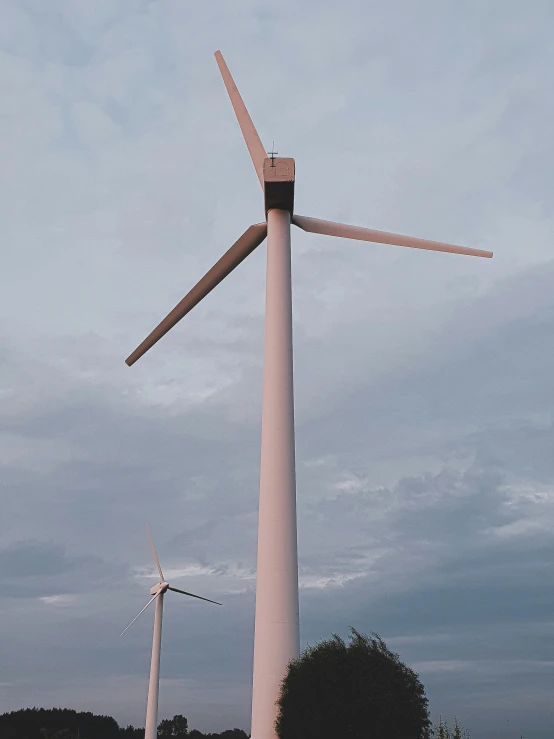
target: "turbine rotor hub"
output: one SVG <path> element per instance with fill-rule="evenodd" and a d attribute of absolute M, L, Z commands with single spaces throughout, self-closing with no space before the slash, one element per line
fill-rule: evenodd
<path fill-rule="evenodd" d="M 169 584 L 165 582 L 161 582 L 154 586 L 150 589 L 150 594 L 152 595 L 156 595 L 161 592 L 162 593 L 163 593 L 168 590 Z"/>

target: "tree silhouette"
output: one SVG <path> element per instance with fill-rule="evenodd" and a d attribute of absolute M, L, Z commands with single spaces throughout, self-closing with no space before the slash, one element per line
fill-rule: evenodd
<path fill-rule="evenodd" d="M 416 673 L 401 662 L 397 654 L 391 652 L 378 634 L 364 636 L 352 627 L 348 645 L 337 635 L 312 647 L 308 647 L 299 658 L 290 662 L 278 702 L 277 732 L 280 739 L 367 739 L 431 739 L 431 725 L 428 713 L 428 700 Z"/>
<path fill-rule="evenodd" d="M 120 728 L 117 723 L 112 717 L 93 714 L 89 712 L 77 712 L 73 710 L 54 708 L 50 709 L 36 708 L 29 708 L 0 715 L 0 739 L 144 739 L 144 730 L 130 726 L 125 729 Z"/>
<path fill-rule="evenodd" d="M 454 720 L 454 728 L 451 730 L 446 722 L 442 720 L 442 716 L 440 716 L 439 723 L 436 727 L 435 735 L 436 739 L 470 739 L 469 732 L 461 727 L 456 716 Z"/>
<path fill-rule="evenodd" d="M 188 736 L 188 719 L 182 715 L 176 715 L 171 719 L 164 719 L 158 726 L 157 733 L 158 739 L 183 739 Z"/>
<path fill-rule="evenodd" d="M 44 739 L 75 739 L 75 735 L 71 731 L 67 729 L 63 729 L 54 733 L 50 733 L 46 728 L 42 728 L 41 733 Z"/>

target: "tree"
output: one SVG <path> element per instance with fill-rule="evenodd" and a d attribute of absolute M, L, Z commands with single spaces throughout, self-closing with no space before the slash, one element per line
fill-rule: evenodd
<path fill-rule="evenodd" d="M 276 729 L 280 739 L 365 739 L 369 736 L 373 739 L 430 739 L 431 733 L 427 697 L 416 673 L 402 663 L 397 654 L 391 652 L 378 634 L 364 636 L 352 627 L 348 645 L 337 635 L 305 650 L 300 657 L 290 663 L 279 694 Z"/>
<path fill-rule="evenodd" d="M 42 727 L 41 733 L 45 739 L 75 739 L 75 735 L 71 731 L 67 729 L 63 729 L 53 734 L 52 734 L 46 729 Z"/>
<path fill-rule="evenodd" d="M 129 724 L 126 728 L 119 728 L 119 734 L 118 739 L 144 739 L 145 732 L 143 728 L 136 728 Z"/>
<path fill-rule="evenodd" d="M 196 729 L 192 729 L 188 735 L 188 739 L 251 739 L 243 730 L 235 728 L 236 729 L 225 730 L 220 733 L 213 733 L 205 734 Z"/>
<path fill-rule="evenodd" d="M 458 720 L 455 716 L 454 723 L 454 728 L 452 731 L 448 726 L 445 720 L 444 724 L 441 716 L 439 717 L 439 723 L 436 727 L 435 735 L 437 739 L 470 739 L 470 735 L 468 731 L 462 728 L 458 721 Z"/>
<path fill-rule="evenodd" d="M 6 739 L 121 739 L 120 729 L 116 721 L 108 716 L 94 715 L 89 712 L 77 712 L 73 710 L 56 708 L 49 709 L 37 708 L 28 708 L 0 715 L 0 738 Z M 128 739 L 141 739 L 136 736 Z"/>
<path fill-rule="evenodd" d="M 183 739 L 188 736 L 188 719 L 182 715 L 176 715 L 171 719 L 162 720 L 158 727 L 157 732 L 158 739 Z"/>

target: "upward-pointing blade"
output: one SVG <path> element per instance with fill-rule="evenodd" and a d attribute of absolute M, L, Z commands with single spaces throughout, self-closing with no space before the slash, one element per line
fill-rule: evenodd
<path fill-rule="evenodd" d="M 227 276 L 258 246 L 263 242 L 267 234 L 267 223 L 251 225 L 223 256 L 190 291 L 150 334 L 125 361 L 129 367 L 133 364 L 189 312 L 214 288 Z"/>
<path fill-rule="evenodd" d="M 267 155 L 245 105 L 222 55 L 220 51 L 216 51 L 214 55 L 222 76 L 235 113 L 244 138 L 261 185 L 263 190 L 264 185 L 263 172 L 263 163 Z"/>
<path fill-rule="evenodd" d="M 308 232 L 378 243 L 388 244 L 420 249 L 489 258 L 493 256 L 493 252 L 457 246 L 450 244 L 380 231 L 308 217 L 293 215 L 291 223 Z"/>
<path fill-rule="evenodd" d="M 155 547 L 153 540 L 148 524 L 146 524 L 146 527 L 150 541 L 154 557 L 160 577 L 160 582 L 163 583 L 165 579 L 163 574 L 157 553 Z"/>
<path fill-rule="evenodd" d="M 174 592 L 177 592 L 182 594 L 209 602 L 220 605 L 222 605 L 221 603 L 202 597 L 197 595 L 168 586 L 168 590 L 170 590 Z"/>

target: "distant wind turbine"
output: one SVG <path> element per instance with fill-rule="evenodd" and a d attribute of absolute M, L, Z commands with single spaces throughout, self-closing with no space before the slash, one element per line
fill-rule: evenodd
<path fill-rule="evenodd" d="M 160 577 L 160 582 L 149 590 L 152 597 L 148 602 L 124 630 L 121 635 L 122 636 L 147 608 L 152 603 L 156 601 L 150 673 L 145 726 L 145 739 L 156 739 L 157 735 L 158 702 L 159 690 L 159 678 L 163 607 L 163 599 L 166 592 L 171 591 L 217 604 L 221 604 L 211 600 L 170 586 L 165 580 L 154 544 L 149 527 L 146 525 L 155 561 Z"/>
<path fill-rule="evenodd" d="M 490 258 L 491 252 L 390 233 L 298 215 L 294 213 L 295 162 L 290 158 L 276 158 L 273 151 L 267 156 L 253 123 L 221 53 L 217 50 L 215 57 L 264 194 L 266 221 L 249 227 L 232 246 L 125 361 L 132 365 L 205 297 L 267 238 L 266 303 L 260 487 L 252 708 L 252 739 L 275 739 L 276 702 L 288 662 L 299 655 L 298 571 L 297 550 L 293 380 L 290 225 L 294 225 L 307 232 L 419 249 Z"/>

